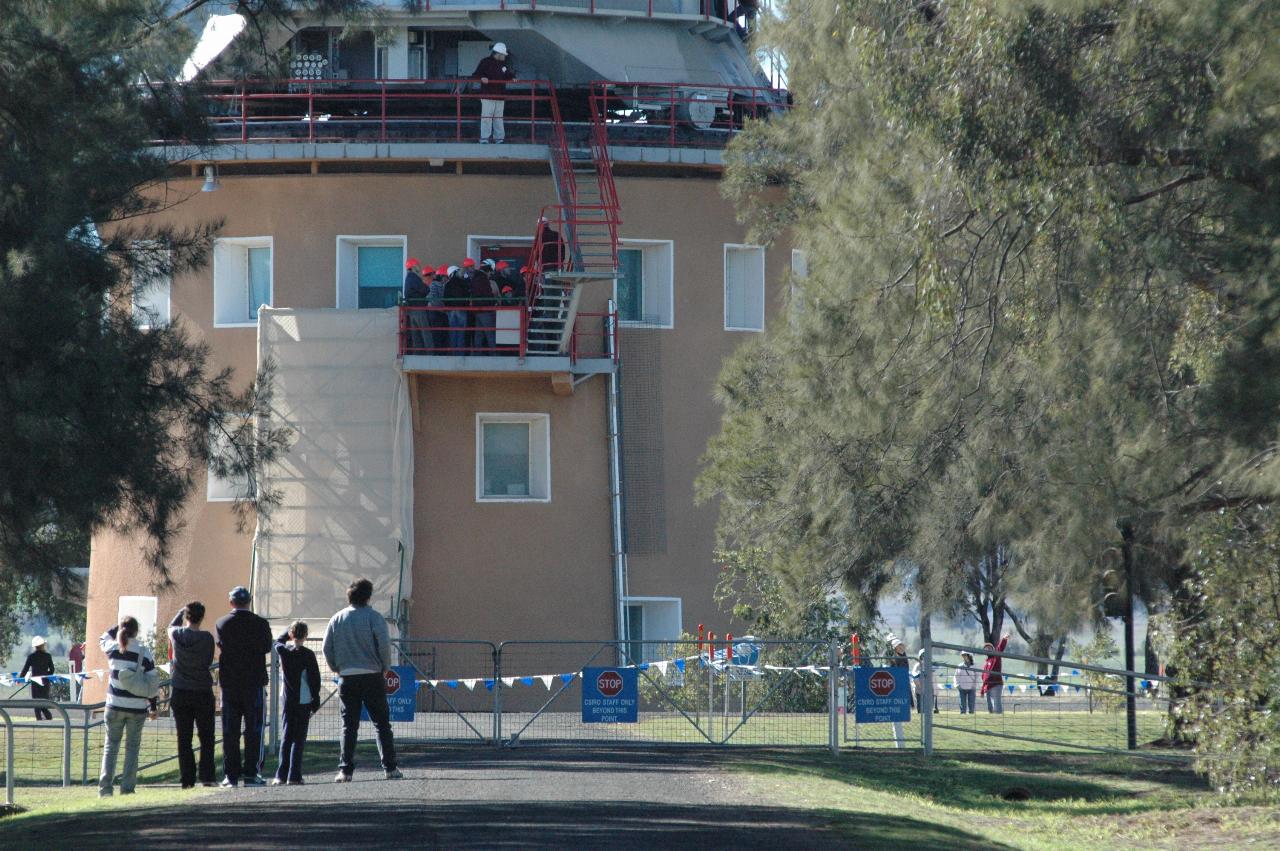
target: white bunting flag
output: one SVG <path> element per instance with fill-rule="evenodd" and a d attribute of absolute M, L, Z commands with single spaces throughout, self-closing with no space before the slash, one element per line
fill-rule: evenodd
<path fill-rule="evenodd" d="M 556 677 L 556 675 L 539 675 L 538 677 L 542 682 L 548 691 L 550 691 L 552 687 L 552 682 Z"/>
<path fill-rule="evenodd" d="M 460 684 L 470 691 L 473 691 L 478 682 L 478 679 L 462 679 L 464 680 L 459 680 Z"/>
<path fill-rule="evenodd" d="M 653 666 L 657 668 L 660 674 L 665 677 L 667 673 L 669 666 L 671 663 L 667 661 L 658 661 L 653 663 Z"/>
<path fill-rule="evenodd" d="M 518 678 L 514 677 L 503 677 L 501 679 L 503 684 L 509 688 L 514 686 L 514 684 Z"/>

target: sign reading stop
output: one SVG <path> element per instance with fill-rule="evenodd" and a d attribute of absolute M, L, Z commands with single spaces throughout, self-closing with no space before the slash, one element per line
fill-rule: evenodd
<path fill-rule="evenodd" d="M 855 667 L 854 672 L 854 699 L 855 719 L 857 723 L 903 722 L 910 720 L 911 696 L 907 671 L 902 668 L 885 668 Z"/>
<path fill-rule="evenodd" d="M 401 684 L 401 676 L 393 669 L 384 670 L 385 690 L 387 695 L 394 695 L 400 690 Z"/>
<path fill-rule="evenodd" d="M 605 670 L 599 674 L 596 680 L 596 686 L 601 695 L 611 698 L 615 697 L 623 690 L 623 678 L 616 670 Z"/>
<path fill-rule="evenodd" d="M 585 667 L 582 672 L 582 722 L 587 723 L 634 723 L 638 721 L 638 672 L 636 668 L 624 667 Z"/>
<path fill-rule="evenodd" d="M 887 671 L 877 671 L 870 676 L 868 681 L 869 687 L 872 693 L 879 697 L 886 697 L 891 694 L 896 686 L 894 677 Z"/>

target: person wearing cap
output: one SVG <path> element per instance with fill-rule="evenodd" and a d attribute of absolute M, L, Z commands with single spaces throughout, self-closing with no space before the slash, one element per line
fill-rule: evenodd
<path fill-rule="evenodd" d="M 443 289 L 444 304 L 449 308 L 447 316 L 449 329 L 448 355 L 465 355 L 466 341 L 467 310 L 462 309 L 469 306 L 470 299 L 468 283 L 461 277 L 457 266 L 449 266 L 446 270 L 446 279 Z"/>
<path fill-rule="evenodd" d="M 886 644 L 891 648 L 891 654 L 885 665 L 891 667 L 909 669 L 910 665 L 907 655 L 907 649 L 904 642 L 899 639 L 894 633 L 890 632 L 885 635 Z M 901 749 L 905 747 L 905 735 L 901 721 L 893 721 L 892 726 L 896 748 Z"/>
<path fill-rule="evenodd" d="M 47 650 L 45 638 L 37 635 L 32 638 L 31 645 L 32 650 L 28 655 L 19 677 L 38 677 L 43 678 L 54 674 L 54 666 L 52 656 Z M 33 679 L 31 683 L 31 695 L 33 699 L 50 699 L 50 683 L 43 679 L 37 681 Z M 36 720 L 52 720 L 52 714 L 47 707 L 38 707 L 34 710 Z"/>
<path fill-rule="evenodd" d="M 959 694 L 960 708 L 960 714 L 975 714 L 975 696 L 980 683 L 980 673 L 974 665 L 973 655 L 967 652 L 961 652 L 961 664 L 956 667 L 953 676 L 953 684 Z"/>
<path fill-rule="evenodd" d="M 510 288 L 513 300 L 517 304 L 525 298 L 525 281 L 522 273 L 517 273 L 515 269 L 505 261 L 499 261 L 495 267 L 495 273 L 500 284 L 506 288 Z"/>
<path fill-rule="evenodd" d="M 923 688 L 924 658 L 925 652 L 923 648 L 918 651 L 916 660 L 912 667 L 911 672 L 915 696 L 915 704 L 917 712 L 923 712 Z M 937 714 L 940 710 L 936 691 L 938 687 L 937 678 L 937 665 L 932 665 L 930 669 L 933 677 L 933 711 Z"/>
<path fill-rule="evenodd" d="M 215 626 L 216 643 L 220 650 L 219 677 L 222 696 L 222 716 L 224 787 L 236 787 L 242 780 L 245 785 L 266 785 L 260 773 L 262 763 L 263 691 L 268 681 L 266 657 L 273 647 L 273 638 L 268 621 L 250 611 L 251 594 L 244 586 L 237 586 L 228 593 L 232 611 L 218 620 Z M 242 726 L 244 747 L 242 759 L 241 740 Z"/>
<path fill-rule="evenodd" d="M 405 331 L 406 335 L 406 348 L 409 354 L 423 353 L 429 346 L 429 334 L 427 330 L 429 319 L 427 312 L 419 309 L 408 311 L 408 327 Z M 422 307 L 428 295 L 427 286 L 419 273 L 420 261 L 416 258 L 410 258 L 406 263 L 406 275 L 403 294 L 406 304 L 416 307 Z"/>
<path fill-rule="evenodd" d="M 480 80 L 481 105 L 480 142 L 487 145 L 491 133 L 496 144 L 503 144 L 505 140 L 505 132 L 503 119 L 505 90 L 506 83 L 517 79 L 508 62 L 507 46 L 503 43 L 499 42 L 494 44 L 490 55 L 481 60 L 471 78 Z"/>

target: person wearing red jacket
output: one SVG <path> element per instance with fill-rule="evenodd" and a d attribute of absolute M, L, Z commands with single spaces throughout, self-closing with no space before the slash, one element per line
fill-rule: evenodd
<path fill-rule="evenodd" d="M 985 696 L 988 712 L 992 714 L 1002 714 L 1002 694 L 1004 682 L 1002 675 L 1002 657 L 995 655 L 988 655 L 984 663 L 982 678 L 981 694 Z M 984 643 L 984 649 L 1005 652 L 1011 636 L 1006 632 L 1000 639 L 999 643 L 994 646 L 989 642 Z"/>
<path fill-rule="evenodd" d="M 480 81 L 481 105 L 480 140 L 481 144 L 488 144 L 491 131 L 495 144 L 504 144 L 505 134 L 503 116 L 504 112 L 506 83 L 517 79 L 508 60 L 507 49 L 503 42 L 494 43 L 490 56 L 481 60 L 472 76 Z"/>

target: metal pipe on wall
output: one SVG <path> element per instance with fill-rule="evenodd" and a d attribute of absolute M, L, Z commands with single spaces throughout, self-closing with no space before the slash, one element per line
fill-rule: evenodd
<path fill-rule="evenodd" d="M 625 525 L 622 472 L 621 441 L 620 365 L 616 361 L 617 354 L 615 337 L 617 328 L 616 304 L 612 298 L 608 301 L 606 321 L 607 325 L 606 342 L 610 359 L 614 361 L 614 367 L 608 377 L 607 404 L 611 508 L 611 548 L 613 559 L 615 602 L 616 637 L 619 642 L 625 642 L 628 637 L 625 606 L 627 592 L 627 564 L 625 548 Z"/>

